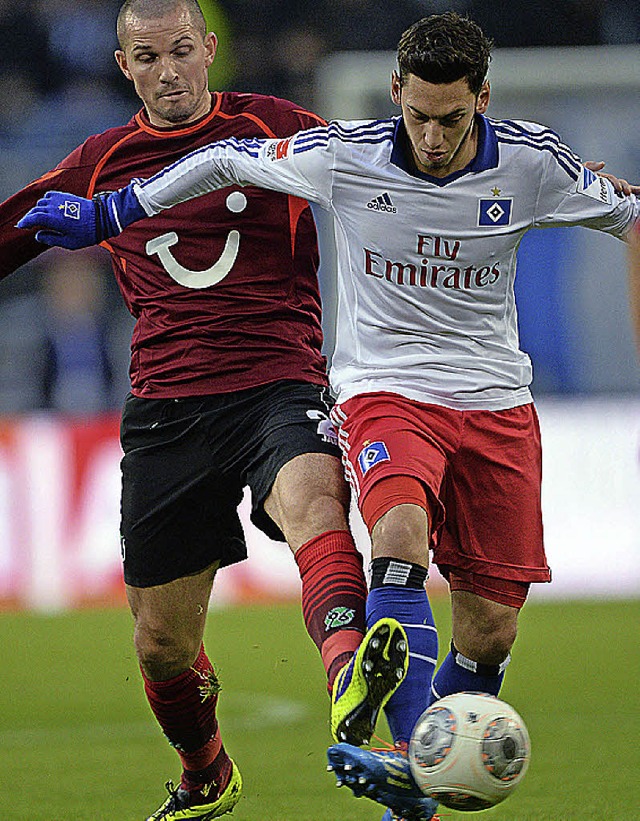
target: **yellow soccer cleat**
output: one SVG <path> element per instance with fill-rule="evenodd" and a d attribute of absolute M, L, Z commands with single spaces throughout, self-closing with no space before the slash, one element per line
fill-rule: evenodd
<path fill-rule="evenodd" d="M 391 618 L 383 618 L 376 622 L 366 634 L 356 654 L 338 673 L 333 686 L 331 709 L 331 732 L 334 740 L 358 746 L 368 743 L 373 732 L 380 711 L 405 677 L 408 665 L 408 645 L 406 633 L 400 623 Z"/>
<path fill-rule="evenodd" d="M 149 821 L 210 821 L 231 812 L 240 799 L 242 791 L 242 780 L 239 770 L 232 760 L 232 773 L 228 784 L 222 794 L 214 801 L 207 804 L 205 790 L 199 791 L 194 794 L 179 787 L 175 790 L 173 784 L 170 780 L 166 786 L 169 792 L 169 797 L 161 807 L 146 820 Z"/>

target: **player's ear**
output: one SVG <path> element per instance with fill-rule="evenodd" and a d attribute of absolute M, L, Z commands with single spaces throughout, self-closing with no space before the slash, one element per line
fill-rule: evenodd
<path fill-rule="evenodd" d="M 209 32 L 205 37 L 204 43 L 205 45 L 206 56 L 205 61 L 208 68 L 213 63 L 218 45 L 218 39 L 214 32 Z"/>
<path fill-rule="evenodd" d="M 114 56 L 117 63 L 120 69 L 128 80 L 134 80 L 128 68 L 126 56 L 123 50 L 118 49 L 114 52 Z"/>
<path fill-rule="evenodd" d="M 476 106 L 476 112 L 481 114 L 485 113 L 488 107 L 490 99 L 490 85 L 488 81 L 485 81 L 481 89 L 477 99 Z"/>
<path fill-rule="evenodd" d="M 401 104 L 401 82 L 399 74 L 394 70 L 392 73 L 390 94 L 393 104 L 400 106 Z"/>

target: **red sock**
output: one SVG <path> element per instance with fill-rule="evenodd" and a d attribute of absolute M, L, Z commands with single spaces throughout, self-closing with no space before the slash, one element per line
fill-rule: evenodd
<path fill-rule="evenodd" d="M 320 651 L 330 689 L 339 670 L 351 657 L 358 647 L 365 632 L 365 605 L 367 588 L 364 576 L 362 555 L 357 551 L 350 532 L 333 530 L 325 532 L 302 545 L 295 554 L 302 582 L 302 605 L 304 621 L 310 636 Z"/>
<path fill-rule="evenodd" d="M 145 692 L 151 708 L 165 735 L 180 757 L 184 770 L 181 783 L 184 788 L 191 789 L 216 781 L 219 793 L 226 787 L 231 773 L 231 762 L 225 751 L 221 741 L 216 714 L 219 684 L 203 646 L 192 668 L 167 681 L 151 681 L 143 674 Z"/>

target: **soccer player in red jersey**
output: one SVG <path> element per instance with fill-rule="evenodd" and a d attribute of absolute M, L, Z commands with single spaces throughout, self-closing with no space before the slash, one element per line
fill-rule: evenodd
<path fill-rule="evenodd" d="M 512 295 L 516 251 L 522 234 L 537 224 L 584 224 L 622 237 L 638 217 L 638 200 L 619 198 L 613 191 L 632 188 L 622 180 L 610 186 L 598 178 L 545 126 L 485 119 L 490 94 L 486 80 L 491 44 L 476 24 L 451 12 L 419 20 L 401 39 L 391 94 L 402 110 L 401 121 L 339 122 L 282 140 L 227 141 L 193 152 L 179 164 L 95 202 L 52 191 L 19 223 L 45 242 L 71 248 L 89 245 L 147 217 L 238 180 L 304 196 L 332 211 L 340 238 L 337 267 L 342 296 L 333 369 L 339 404 L 333 414 L 339 423 L 345 462 L 372 539 L 372 576 L 367 617 L 394 616 L 408 629 L 412 661 L 404 684 L 387 706 L 387 717 L 397 748 L 384 754 L 338 743 L 327 752 L 339 782 L 387 807 L 383 821 L 434 819 L 435 803 L 423 795 L 411 775 L 406 750 L 415 722 L 430 700 L 465 689 L 498 695 L 530 583 L 550 580 L 542 542 L 539 429 L 529 390 L 530 368 L 520 357 Z M 425 588 L 430 546 L 451 587 L 453 645 L 436 674 L 437 634 Z M 439 260 L 429 270 L 427 254 Z"/>
<path fill-rule="evenodd" d="M 403 677 L 407 663 L 406 636 L 396 621 L 384 619 L 364 636 L 366 587 L 361 559 L 348 528 L 349 491 L 343 477 L 335 433 L 328 417 L 331 407 L 323 358 L 315 226 L 307 203 L 297 197 L 238 186 L 184 204 L 166 217 L 138 224 L 106 243 L 122 295 L 136 322 L 131 349 L 131 392 L 124 405 L 121 434 L 123 448 L 121 541 L 127 596 L 135 621 L 135 646 L 150 707 L 184 767 L 179 785 L 150 819 L 211 819 L 230 811 L 240 798 L 241 776 L 222 744 L 216 716 L 218 680 L 202 644 L 207 608 L 217 570 L 247 557 L 237 506 L 246 485 L 252 489 L 254 523 L 272 538 L 286 540 L 295 556 L 302 582 L 303 613 L 308 632 L 320 651 L 332 694 L 333 737 L 359 744 L 367 740 L 380 708 Z M 190 151 L 224 138 L 285 137 L 323 121 L 292 103 L 271 97 L 208 91 L 207 72 L 217 48 L 196 0 L 126 0 L 119 11 L 117 62 L 145 105 L 127 124 L 90 137 L 57 166 L 0 205 L 0 276 L 6 276 L 45 249 L 30 233 L 15 228 L 16 221 L 51 187 L 86 197 L 125 186 L 132 177 L 149 177 Z"/>

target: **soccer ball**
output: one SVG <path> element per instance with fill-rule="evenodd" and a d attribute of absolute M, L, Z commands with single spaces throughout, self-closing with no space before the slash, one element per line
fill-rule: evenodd
<path fill-rule="evenodd" d="M 412 775 L 422 792 L 445 806 L 462 811 L 477 811 L 496 805 L 505 799 L 524 778 L 530 759 L 530 741 L 527 729 L 522 719 L 511 706 L 495 697 L 475 692 L 461 692 L 441 698 L 422 714 L 415 727 L 409 746 L 409 759 Z"/>

